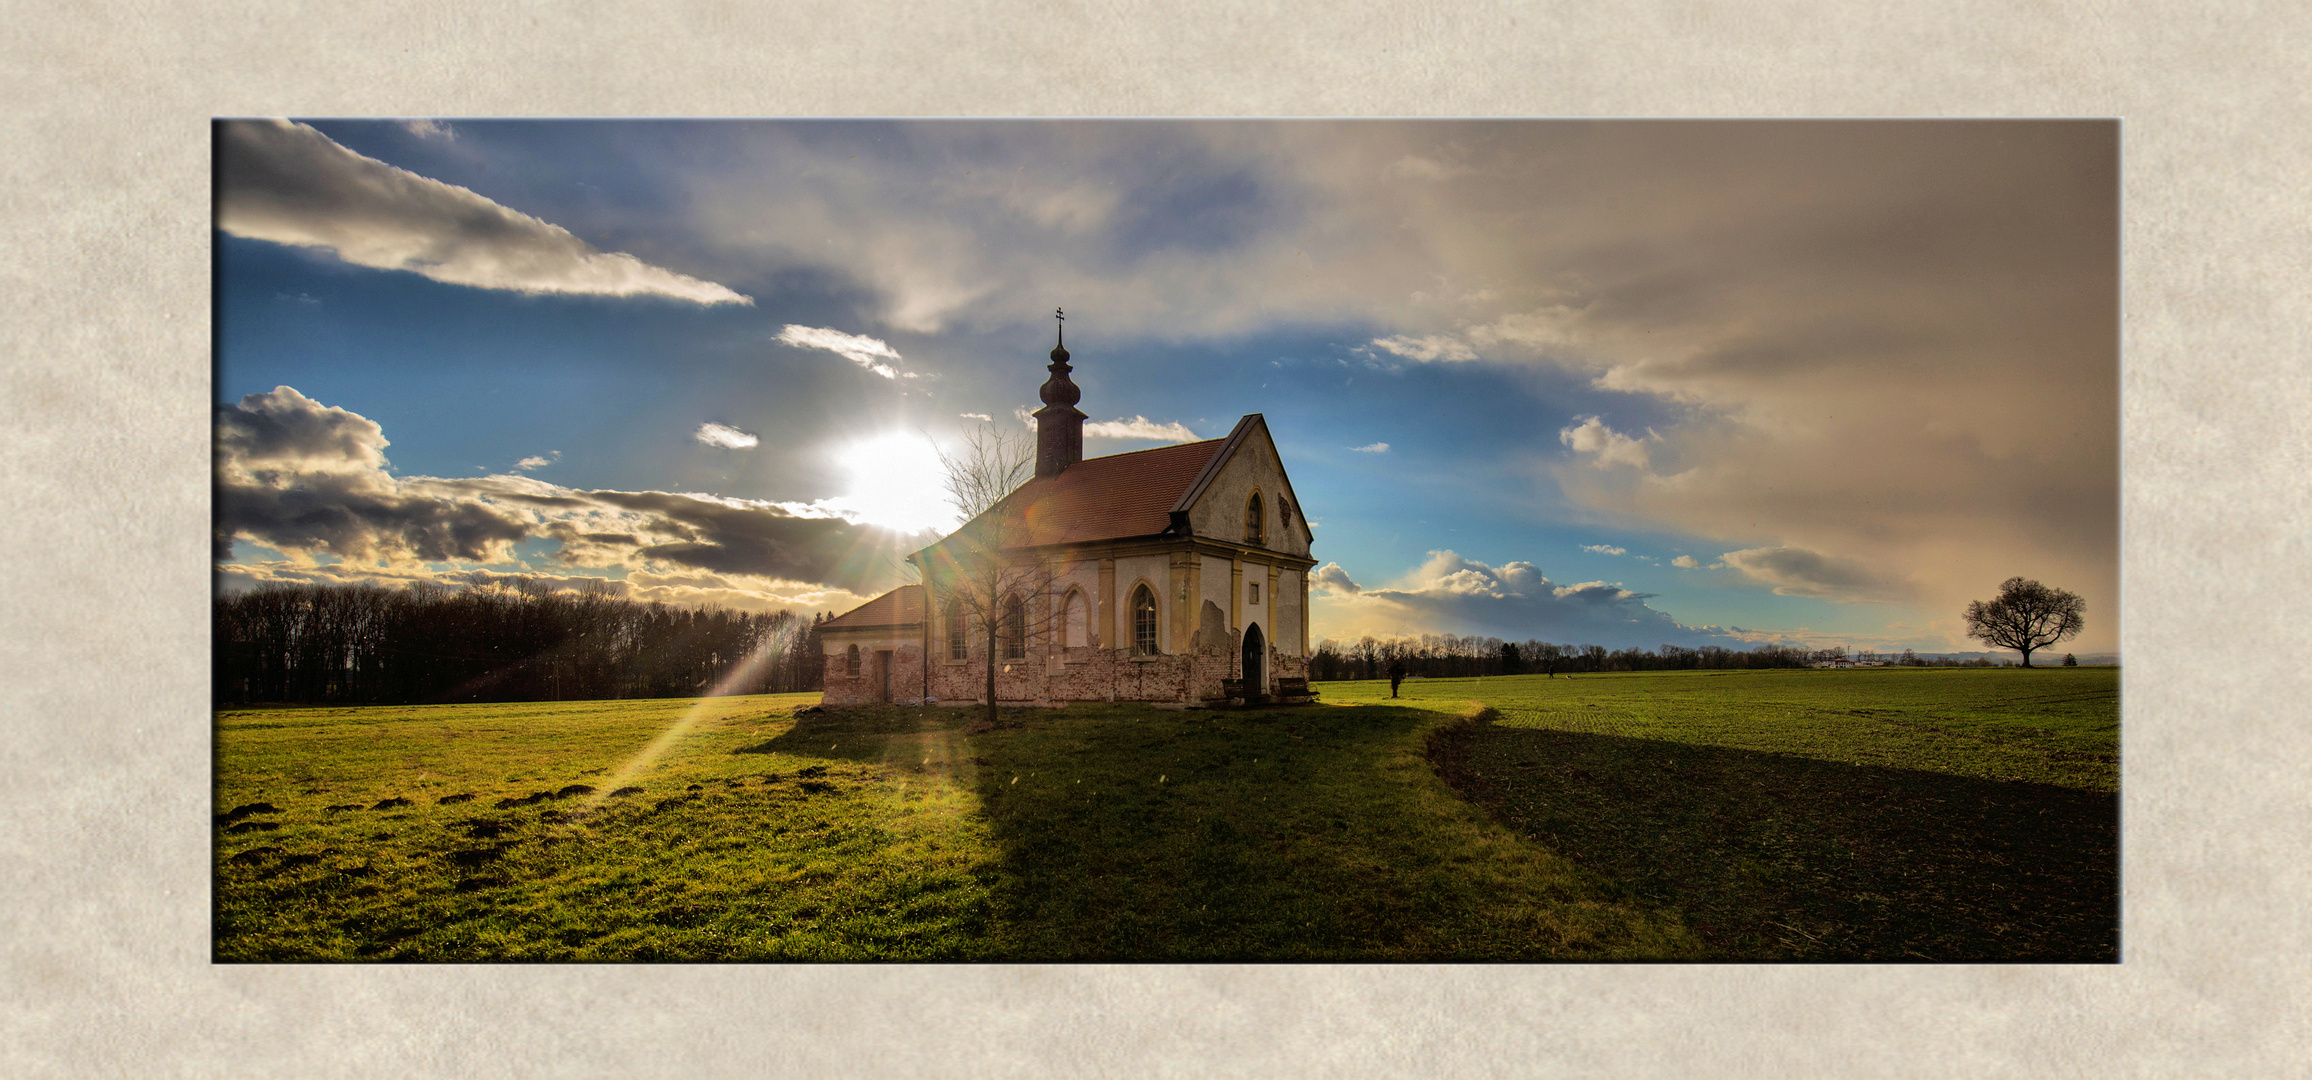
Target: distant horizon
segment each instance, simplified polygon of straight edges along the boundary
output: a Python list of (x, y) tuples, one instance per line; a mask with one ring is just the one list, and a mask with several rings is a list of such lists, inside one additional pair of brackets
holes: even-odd
[(2118, 141), (2113, 121), (712, 121), (443, 120), (220, 121), (215, 240), (216, 589), (228, 593), (266, 582), (443, 582), (522, 575), (678, 605), (837, 614), (899, 583), (898, 557), (954, 524), (935, 484), (937, 453), (982, 424), (1020, 424), (1065, 307), (1090, 457), (1222, 436), (1243, 413), (1265, 413), (1316, 535), (1311, 638), (1438, 633), (1630, 647), (1782, 645), (1972, 655), (1959, 613), (2018, 575), (2084, 596), (2086, 632), (2049, 654), (2118, 655)]

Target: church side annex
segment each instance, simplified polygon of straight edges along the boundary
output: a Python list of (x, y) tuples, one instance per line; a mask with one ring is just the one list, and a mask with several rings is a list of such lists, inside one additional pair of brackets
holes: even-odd
[(826, 667), (824, 701), (828, 704), (985, 704), (987, 634), (966, 603), (956, 602), (961, 579), (999, 566), (1029, 585), (991, 605), (998, 610), (996, 697), (1002, 705), (1051, 705), (1072, 701), (1123, 701), (1186, 704), (1221, 697), (1223, 680), (1242, 679), (1253, 693), (1272, 693), (1279, 679), (1306, 679), (1311, 532), (1262, 414), (1245, 414), (1225, 438), (1088, 459), (1082, 458), (1083, 414), (1064, 341), (1053, 350), (1038, 412), (1035, 476), (951, 535), (907, 557), (924, 582), (900, 587), (822, 625)]

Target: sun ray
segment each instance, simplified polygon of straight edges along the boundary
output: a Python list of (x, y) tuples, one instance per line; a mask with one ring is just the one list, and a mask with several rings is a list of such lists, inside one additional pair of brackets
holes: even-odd
[(597, 792), (590, 797), (579, 812), (580, 816), (595, 809), (613, 793), (647, 771), (654, 762), (716, 708), (717, 699), (737, 696), (741, 689), (755, 683), (771, 660), (792, 646), (792, 634), (802, 631), (793, 629), (769, 638), (741, 662), (735, 665), (675, 721), (615, 769)]

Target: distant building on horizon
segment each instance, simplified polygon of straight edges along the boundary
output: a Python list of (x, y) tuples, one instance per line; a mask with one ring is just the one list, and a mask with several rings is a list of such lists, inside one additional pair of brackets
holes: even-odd
[(1306, 679), (1312, 532), (1261, 413), (1244, 415), (1226, 438), (1083, 459), (1083, 420), (1064, 344), (1053, 351), (1038, 413), (1036, 475), (953, 534), (907, 557), (926, 581), (894, 589), (820, 626), (826, 665), (824, 702), (835, 705), (984, 703), (988, 636), (966, 603), (941, 605), (955, 574), (991, 553), (1009, 567), (1034, 567), (1035, 587), (1002, 600), (995, 697), (1005, 704), (1055, 704), (1070, 701), (1194, 702), (1220, 697), (1224, 680), (1244, 679), (1248, 693), (1272, 693), (1280, 679)]

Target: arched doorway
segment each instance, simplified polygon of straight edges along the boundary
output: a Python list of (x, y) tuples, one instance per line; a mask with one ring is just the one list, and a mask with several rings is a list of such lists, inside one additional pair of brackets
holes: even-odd
[(1258, 624), (1249, 624), (1246, 629), (1243, 640), (1242, 675), (1248, 693), (1266, 694), (1264, 661), (1265, 657), (1265, 642)]

